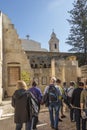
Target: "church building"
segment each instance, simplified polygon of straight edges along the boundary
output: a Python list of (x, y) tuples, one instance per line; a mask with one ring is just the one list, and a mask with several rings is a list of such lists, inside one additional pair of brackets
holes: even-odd
[(29, 73), (29, 77), (32, 82), (33, 79), (37, 80), (38, 84), (39, 87), (43, 90), (45, 86), (47, 86), (49, 83), (51, 77), (54, 76), (57, 78), (60, 78), (62, 82), (66, 81), (68, 84), (71, 80), (76, 81), (77, 81), (78, 76), (80, 75), (78, 72), (79, 68), (78, 66), (78, 62), (75, 57), (74, 54), (70, 53), (64, 53), (59, 51), (59, 40), (53, 30), (48, 43), (49, 45), (49, 52), (47, 49), (41, 48), (41, 44), (40, 43), (30, 39), (20, 39), (14, 26), (14, 24), (12, 24), (10, 19), (8, 18), (9, 17), (1, 12), (0, 13), (0, 102), (2, 101), (2, 97), (3, 99), (6, 95), (8, 96), (12, 96), (13, 93), (16, 89), (16, 84), (17, 80), (22, 79), (22, 73), (24, 72)]

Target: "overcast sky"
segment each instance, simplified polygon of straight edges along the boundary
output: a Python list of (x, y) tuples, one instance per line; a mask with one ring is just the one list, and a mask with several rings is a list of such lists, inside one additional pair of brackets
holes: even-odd
[(59, 50), (62, 52), (67, 52), (70, 47), (65, 43), (67, 38), (69, 34), (70, 28), (71, 27), (67, 21), (67, 19), (70, 19), (70, 14), (67, 12), (74, 8), (73, 7), (72, 3), (75, 1), (73, 0), (0, 0), (0, 10), (9, 17), (9, 18), (14, 25), (20, 38), (22, 39), (26, 39), (26, 35), (29, 35), (30, 37), (30, 39), (37, 41), (41, 43), (41, 47), (44, 48), (49, 49), (48, 42), (50, 38), (50, 36), (52, 32), (53, 29), (55, 33), (60, 42), (59, 43)]

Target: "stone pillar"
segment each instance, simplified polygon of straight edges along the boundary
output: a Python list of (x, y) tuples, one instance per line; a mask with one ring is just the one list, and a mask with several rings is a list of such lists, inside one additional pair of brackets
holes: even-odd
[(62, 67), (62, 81), (65, 82), (66, 81), (65, 78), (65, 63)]
[(0, 105), (2, 102), (2, 13), (0, 11)]
[(2, 102), (2, 97), (3, 93), (2, 82), (2, 64), (0, 62), (0, 105)]
[(55, 59), (52, 59), (51, 62), (51, 76), (54, 77), (55, 77)]

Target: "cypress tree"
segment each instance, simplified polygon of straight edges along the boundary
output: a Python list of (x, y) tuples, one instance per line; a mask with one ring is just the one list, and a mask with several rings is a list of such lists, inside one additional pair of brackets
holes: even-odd
[(71, 26), (70, 31), (70, 33), (67, 39), (66, 38), (66, 43), (70, 45), (71, 46), (72, 46), (70, 50), (69, 51), (75, 52), (77, 53), (79, 58), (80, 58), (80, 61), (82, 61), (82, 64), (87, 64), (87, 0), (77, 0), (73, 2), (73, 9), (67, 12), (70, 14), (70, 19), (67, 20)]

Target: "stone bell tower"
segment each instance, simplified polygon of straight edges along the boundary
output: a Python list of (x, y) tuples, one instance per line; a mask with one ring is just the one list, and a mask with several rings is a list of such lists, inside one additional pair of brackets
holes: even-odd
[(52, 52), (59, 52), (59, 39), (57, 38), (55, 32), (54, 34), (54, 30), (51, 35), (51, 37), (49, 41), (49, 51)]

